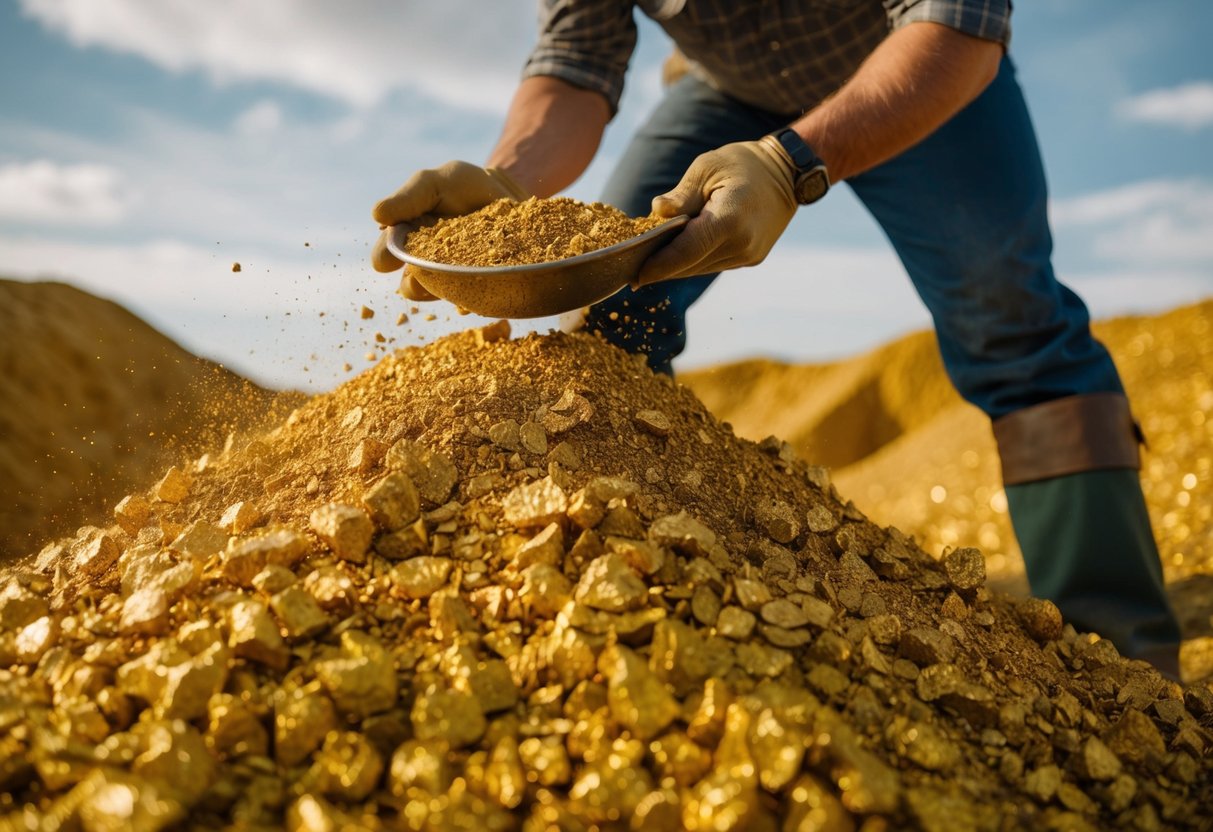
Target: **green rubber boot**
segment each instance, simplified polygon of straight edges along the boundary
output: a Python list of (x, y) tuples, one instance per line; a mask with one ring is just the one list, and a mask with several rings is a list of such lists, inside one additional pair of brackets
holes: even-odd
[(1032, 595), (1054, 601), (1066, 619), (1080, 631), (1094, 631), (1115, 644), (1123, 656), (1147, 660), (1171, 678), (1178, 679), (1179, 626), (1165, 592), (1160, 560), (1136, 469), (1112, 468), (1071, 474), (1005, 487), (1013, 526), (1023, 553)]

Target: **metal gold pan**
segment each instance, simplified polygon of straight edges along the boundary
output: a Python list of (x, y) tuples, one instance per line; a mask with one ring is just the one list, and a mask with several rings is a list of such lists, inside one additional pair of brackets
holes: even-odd
[(509, 318), (534, 318), (558, 314), (590, 305), (611, 296), (634, 278), (647, 258), (671, 239), (690, 219), (685, 214), (671, 219), (659, 226), (626, 241), (575, 257), (531, 265), (480, 267), (443, 264), (416, 258), (403, 249), (408, 230), (403, 227), (394, 227), (388, 241), (388, 249), (411, 268), (411, 273), (427, 291), (471, 312), (488, 317)]

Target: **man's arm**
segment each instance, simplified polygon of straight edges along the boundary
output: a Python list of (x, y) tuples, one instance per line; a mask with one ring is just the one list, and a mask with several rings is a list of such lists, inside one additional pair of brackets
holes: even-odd
[[(921, 141), (976, 97), (995, 77), (1004, 50), (1000, 43), (973, 37), (932, 21), (912, 22), (890, 34), (837, 93), (791, 125), (825, 162), (833, 183), (863, 172)], [(671, 243), (647, 260), (636, 282), (640, 285), (761, 263), (789, 222), (796, 208), (793, 187), (795, 169), (786, 152), (766, 140), (731, 144), (698, 157), (675, 189), (654, 199), (653, 212), (663, 216), (690, 215), (694, 217)]]
[(488, 166), (503, 169), (516, 181), (536, 196), (547, 197), (562, 191), (577, 179), (593, 159), (611, 114), (607, 99), (597, 91), (585, 90), (555, 77), (535, 76), (522, 81), (512, 100), (501, 135), (487, 162)]
[(841, 181), (876, 166), (921, 141), (979, 95), (997, 74), (1004, 47), (999, 43), (974, 37), (935, 22), (918, 22), (904, 26), (889, 35), (839, 91), (791, 125), (826, 164), (832, 182)]

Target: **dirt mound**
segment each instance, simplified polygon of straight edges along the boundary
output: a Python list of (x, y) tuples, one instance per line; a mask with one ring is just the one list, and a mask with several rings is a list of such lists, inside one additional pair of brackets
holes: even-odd
[(186, 815), (199, 827), (486, 829), (812, 829), (1207, 828), (1213, 694), (1168, 683), (1145, 664), (1123, 661), (1108, 642), (1074, 634), (1046, 601), (1014, 605), (986, 590), (981, 553), (961, 549), (940, 562), (839, 500), (824, 471), (797, 460), (789, 445), (740, 441), (686, 390), (650, 373), (640, 361), (585, 335), (507, 339), (500, 325), (398, 353), (332, 393), (310, 400), (270, 434), (234, 443), (202, 464), (180, 463), (151, 488), (119, 503), (115, 524), (48, 547), (0, 593), (5, 628), (0, 783), (17, 825), (32, 820), (157, 829)]
[[(913, 536), (929, 552), (938, 555), (951, 546), (979, 546), (986, 554), (991, 580), (1004, 589), (1026, 593), (1021, 556), (1010, 524), (995, 445), (985, 416), (958, 398), (945, 375), (932, 334), (919, 332), (860, 357), (832, 365), (789, 366), (768, 362), (749, 362), (681, 376), (718, 417), (731, 421), (740, 435), (756, 438), (773, 433), (788, 438), (805, 459), (830, 459), (837, 487), (875, 521), (895, 526)], [(1149, 443), (1144, 455), (1143, 485), (1171, 593), (1185, 632), (1184, 667), (1190, 679), (1213, 675), (1213, 443), (1213, 300), (1158, 315), (1121, 318), (1096, 324), (1093, 331), (1111, 350)]]
[(747, 361), (680, 375), (679, 380), (691, 388), (717, 417), (733, 425), (739, 436), (757, 438), (773, 434), (792, 444), (803, 458), (831, 468), (840, 468), (860, 461), (907, 432), (928, 423), (940, 410), (961, 402), (944, 373), (934, 335), (925, 332), (911, 335), (864, 355), (843, 362), (821, 365), (789, 365), (764, 359)]
[(63, 284), (0, 281), (0, 564), (30, 553), (47, 536), (72, 530), (80, 523), (102, 515), (127, 489), (147, 479), (175, 453), (208, 446), (248, 416), (264, 412), (272, 395), (210, 362), (196, 358), (119, 306)]

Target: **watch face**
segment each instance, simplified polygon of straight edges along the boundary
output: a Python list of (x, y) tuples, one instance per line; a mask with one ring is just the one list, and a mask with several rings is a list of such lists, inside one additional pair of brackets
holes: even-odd
[(810, 204), (822, 198), (829, 188), (826, 172), (823, 168), (818, 167), (800, 174), (796, 181), (796, 195), (799, 203), (805, 205)]

